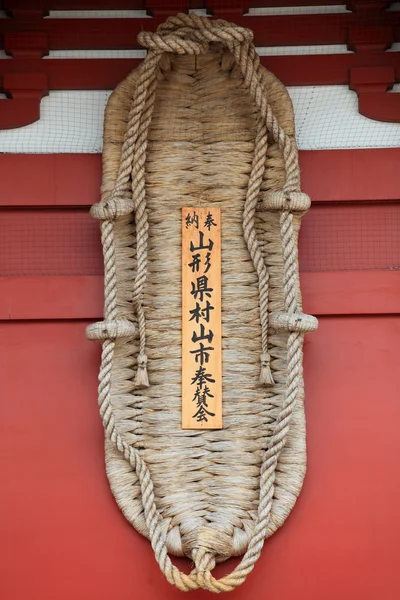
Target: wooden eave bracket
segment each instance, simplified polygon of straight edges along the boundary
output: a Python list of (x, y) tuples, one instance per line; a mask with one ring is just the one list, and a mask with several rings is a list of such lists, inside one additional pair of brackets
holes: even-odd
[(48, 13), (45, 9), (43, 0), (3, 0), (3, 8), (7, 14), (16, 19), (35, 20), (43, 17)]
[(9, 98), (5, 100), (1, 100), (0, 123), (0, 129), (9, 129), (22, 127), (30, 124), (40, 119), (40, 102), (43, 96), (48, 95), (48, 89), (47, 76), (42, 73), (6, 73), (2, 79), (2, 88)]
[[(9, 98), (1, 101), (0, 122), (0, 129), (6, 129), (17, 128), (28, 125), (40, 119), (40, 102), (43, 96), (48, 95), (48, 78), (45, 73), (35, 72), (14, 72), (3, 74), (1, 87), (3, 91)], [(16, 60), (21, 59), (41, 59), (48, 51), (48, 41), (46, 33), (38, 31), (22, 31), (14, 33), (5, 34), (3, 40), (4, 50)]]
[(352, 67), (350, 74), (350, 89), (356, 92), (358, 96), (359, 110), (360, 114), (369, 118), (380, 121), (400, 123), (400, 94), (394, 93), (387, 93), (393, 86), (395, 82), (395, 71), (393, 67), (385, 66), (380, 67)]
[[(400, 122), (400, 94), (393, 94), (387, 93), (393, 86), (399, 78), (393, 66), (381, 65), (383, 66), (359, 66), (350, 68), (349, 81), (349, 88), (357, 93), (360, 114), (374, 120), (386, 122)], [(389, 26), (352, 26), (349, 31), (348, 48), (362, 56), (363, 53), (382, 53), (382, 58), (385, 57), (383, 53), (389, 49), (394, 40), (393, 28)], [(382, 2), (380, 8), (384, 8)], [(362, 4), (358, 3), (359, 9)], [(371, 5), (367, 3), (365, 7)]]
[(394, 34), (392, 26), (353, 26), (349, 28), (348, 37), (348, 48), (354, 52), (360, 53), (367, 52), (383, 52), (389, 49), (394, 40)]

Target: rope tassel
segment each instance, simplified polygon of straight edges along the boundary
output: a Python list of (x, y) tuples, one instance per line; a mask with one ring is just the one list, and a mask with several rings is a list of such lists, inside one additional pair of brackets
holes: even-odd
[(271, 359), (269, 353), (262, 353), (260, 359), (261, 364), (260, 377), (260, 384), (263, 385), (271, 386), (275, 384), (272, 373), (270, 365)]
[(147, 368), (147, 364), (148, 360), (147, 355), (143, 354), (139, 354), (138, 359), (137, 371), (135, 381), (135, 388), (149, 388), (149, 382)]

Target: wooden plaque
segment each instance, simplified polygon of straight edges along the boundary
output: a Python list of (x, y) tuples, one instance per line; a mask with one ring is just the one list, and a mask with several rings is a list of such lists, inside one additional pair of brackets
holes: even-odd
[(221, 325), (221, 217), (219, 208), (182, 208), (182, 429), (222, 429), (222, 360)]

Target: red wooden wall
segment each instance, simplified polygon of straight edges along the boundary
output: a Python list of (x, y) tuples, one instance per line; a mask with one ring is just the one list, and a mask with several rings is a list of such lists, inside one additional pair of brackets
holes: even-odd
[[(99, 268), (100, 250), (96, 236), (74, 255), (72, 244), (80, 242), (73, 228), (87, 219), (86, 208), (98, 198), (100, 162), (99, 156), (0, 156), (0, 173), (4, 190), (2, 218), (8, 220), (1, 237), (12, 245), (1, 250), (1, 268), (6, 270), (5, 254), (17, 257), (9, 274), (0, 278), (0, 357), (1, 371), (0, 470), (2, 474), (1, 513), (0, 587), (4, 600), (96, 600), (131, 598), (176, 598), (178, 593), (163, 580), (148, 542), (135, 532), (120, 514), (109, 489), (104, 470), (102, 426), (97, 412), (96, 389), (100, 347), (84, 339), (85, 326), (102, 315), (102, 278), (100, 274), (75, 274), (81, 265), (89, 273)], [(400, 333), (400, 261), (391, 268), (355, 270), (318, 270), (310, 224), (317, 226), (329, 211), (352, 210), (346, 222), (354, 240), (344, 257), (345, 261), (356, 252), (358, 262), (369, 259), (363, 253), (372, 248), (371, 256), (382, 259), (383, 230), (363, 246), (357, 224), (364, 208), (389, 210), (390, 222), (396, 222), (393, 210), (400, 208), (396, 181), (400, 150), (301, 152), (304, 187), (316, 201), (304, 222), (300, 259), (308, 261), (301, 277), (306, 310), (320, 316), (320, 329), (307, 338), (305, 349), (309, 467), (302, 495), (283, 529), (267, 542), (258, 565), (246, 584), (231, 595), (241, 599), (330, 600), (398, 600), (400, 589), (397, 549), (400, 526), (398, 511), (400, 499), (399, 455), (398, 340)], [(39, 245), (37, 252), (22, 244), (23, 233), (34, 243), (36, 232), (50, 234), (51, 246)], [(40, 275), (40, 265), (48, 273), (57, 267), (64, 275)], [(333, 253), (341, 237), (331, 240)], [(196, 592), (195, 598), (206, 597), (207, 592)], [(391, 257), (399, 250), (397, 237)], [(27, 176), (20, 178), (22, 164)], [(15, 236), (21, 245), (12, 246)]]
[[(5, 600), (124, 600), (128, 598), (175, 599), (181, 594), (166, 583), (155, 562), (150, 545), (125, 521), (112, 497), (105, 474), (102, 427), (97, 409), (97, 377), (101, 347), (84, 339), (85, 325), (102, 317), (102, 265), (98, 226), (88, 215), (88, 207), (99, 199), (100, 163), (99, 155), (3, 155), (0, 150), (0, 597)], [(302, 185), (314, 202), (303, 223), (300, 245), (301, 277), (305, 311), (319, 316), (320, 329), (305, 339), (305, 373), (308, 440), (308, 471), (302, 494), (285, 526), (267, 542), (255, 571), (231, 597), (246, 600), (399, 600), (400, 590), (398, 559), (400, 480), (398, 461), (400, 454), (398, 380), (400, 321), (400, 149), (301, 151)], [(87, 22), (52, 23), (42, 18), (47, 9), (100, 8), (147, 8), (161, 19), (163, 2), (52, 0), (45, 1), (3, 0), (3, 6), (14, 18), (0, 21), (1, 45), (15, 57), (0, 64), (0, 84), (12, 97), (0, 119), (0, 126), (15, 127), (14, 120), (39, 118), (39, 97), (50, 89), (105, 89), (113, 86), (133, 67), (134, 59), (42, 61), (41, 55), (63, 38), (62, 47), (77, 48), (89, 30), (85, 47), (94, 48), (99, 34), (109, 47), (128, 47), (136, 37), (131, 23)], [(386, 88), (400, 79), (400, 52), (385, 53), (387, 45), (400, 39), (400, 13), (383, 13), (386, 1), (353, 1), (353, 14), (294, 18), (287, 28), (288, 18), (266, 17), (259, 20), (256, 33), (261, 44), (351, 43), (356, 51), (352, 55), (271, 57), (262, 60), (289, 85), (351, 84), (358, 87), (359, 99), (371, 104), (380, 118), (399, 116), (399, 94), (386, 94)], [(237, 2), (230, 18), (240, 21), (245, 4)], [(234, 2), (206, 2), (216, 13)], [(307, 4), (304, 0), (276, 0), (275, 5)], [(208, 592), (198, 591), (193, 598), (207, 598)], [(390, 82), (380, 77), (390, 67)], [(251, 0), (246, 6), (266, 4)], [(220, 574), (232, 564), (218, 567)]]

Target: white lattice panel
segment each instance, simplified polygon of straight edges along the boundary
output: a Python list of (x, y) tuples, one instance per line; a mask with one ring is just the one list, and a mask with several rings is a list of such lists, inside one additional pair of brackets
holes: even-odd
[[(357, 96), (345, 86), (289, 87), (289, 92), (293, 101), (296, 118), (297, 137), (299, 148), (305, 150), (326, 149), (400, 147), (400, 124), (378, 122), (364, 117), (358, 113)], [(99, 153), (102, 148), (102, 132), (104, 108), (110, 91), (53, 91), (41, 101), (41, 121), (18, 129), (0, 131), (0, 152), (21, 153)], [(396, 85), (393, 92), (400, 91), (400, 85)], [(8, 102), (3, 95), (1, 102)]]

